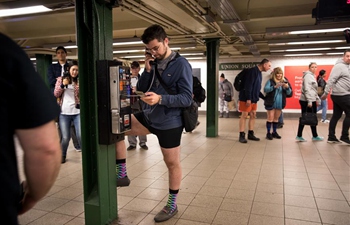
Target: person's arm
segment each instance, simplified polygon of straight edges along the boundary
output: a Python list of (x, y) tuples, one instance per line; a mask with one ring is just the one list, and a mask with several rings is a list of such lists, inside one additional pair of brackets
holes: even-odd
[(22, 203), (22, 207), (19, 214), (23, 214), (30, 209), (42, 198), (46, 195), (54, 183), (57, 177), (61, 163), (61, 150), (58, 133), (54, 121), (49, 122), (36, 128), (28, 129), (19, 129), (15, 131), (24, 152), (24, 170), (26, 177), (24, 188), (25, 194)]
[(58, 77), (56, 81), (54, 92), (54, 96), (57, 98), (61, 97), (62, 93), (64, 92), (64, 88), (62, 88), (62, 79), (63, 79), (62, 77)]

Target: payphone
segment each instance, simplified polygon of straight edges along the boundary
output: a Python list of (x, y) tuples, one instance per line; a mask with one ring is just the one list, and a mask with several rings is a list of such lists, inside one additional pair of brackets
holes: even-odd
[(107, 145), (115, 143), (121, 139), (123, 133), (131, 129), (131, 113), (130, 98), (131, 90), (130, 77), (131, 73), (129, 67), (122, 66), (122, 63), (118, 61), (104, 60), (97, 60), (97, 82), (98, 116), (99, 143)]

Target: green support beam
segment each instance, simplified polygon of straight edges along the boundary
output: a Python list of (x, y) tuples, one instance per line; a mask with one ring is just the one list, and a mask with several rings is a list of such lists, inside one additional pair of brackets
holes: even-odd
[(112, 45), (113, 40), (112, 31), (112, 8), (105, 5), (105, 1), (89, 0), (76, 1), (76, 20), (78, 51), (79, 67), (79, 83), (80, 89), (81, 111), (82, 154), (83, 166), (84, 200), (85, 212), (85, 225), (99, 225), (110, 224), (117, 216), (116, 178), (115, 167), (115, 149), (114, 145), (100, 145), (98, 142), (97, 86), (96, 75), (96, 60), (106, 59), (113, 60)]
[(48, 81), (47, 74), (48, 68), (52, 63), (52, 55), (38, 54), (36, 54), (36, 69), (40, 76), (42, 77), (46, 84), (48, 88), (50, 87)]
[(219, 50), (220, 38), (209, 38), (205, 39), (207, 51), (207, 97), (207, 124), (206, 137), (214, 137), (218, 136), (218, 80), (219, 58)]

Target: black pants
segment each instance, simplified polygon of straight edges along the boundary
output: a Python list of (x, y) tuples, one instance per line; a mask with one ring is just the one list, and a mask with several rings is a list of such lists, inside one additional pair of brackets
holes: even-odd
[[(316, 111), (317, 109), (316, 102), (312, 102), (312, 107), (310, 108), (306, 105), (308, 105), (308, 103), (307, 101), (303, 101), (299, 100), (299, 101), (301, 108), (301, 113), (307, 112), (311, 112), (315, 113), (318, 111)], [(299, 123), (297, 136), (302, 137), (303, 129), (304, 129), (304, 125), (300, 124), (300, 121)], [(313, 138), (318, 136), (316, 126), (310, 126), (311, 128)]]
[(350, 115), (350, 95), (340, 96), (331, 95), (331, 98), (333, 102), (333, 113), (329, 126), (329, 137), (332, 138), (336, 137), (335, 134), (335, 129), (338, 121), (341, 117), (344, 111), (345, 115), (345, 116), (342, 127), (342, 131), (341, 138), (349, 139)]

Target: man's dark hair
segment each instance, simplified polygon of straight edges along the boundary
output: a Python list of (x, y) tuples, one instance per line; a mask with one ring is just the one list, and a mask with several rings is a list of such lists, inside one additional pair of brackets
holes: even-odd
[(152, 25), (146, 29), (141, 37), (141, 39), (144, 44), (148, 44), (151, 41), (155, 39), (156, 39), (160, 42), (163, 42), (166, 37), (167, 39), (167, 35), (164, 29), (159, 25), (155, 24), (153, 25)]
[(322, 69), (322, 70), (319, 71), (319, 75), (322, 76), (326, 73), (326, 71)]
[(58, 46), (56, 49), (56, 54), (57, 52), (57, 51), (61, 49), (67, 54), (67, 53), (66, 49), (62, 46)]
[(344, 52), (344, 57), (346, 53), (349, 52), (350, 52), (350, 49), (346, 49)]
[(262, 65), (269, 62), (271, 61), (265, 58), (258, 64), (261, 65)]

